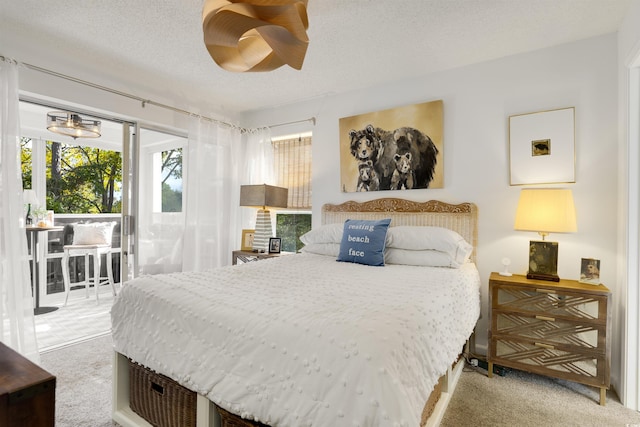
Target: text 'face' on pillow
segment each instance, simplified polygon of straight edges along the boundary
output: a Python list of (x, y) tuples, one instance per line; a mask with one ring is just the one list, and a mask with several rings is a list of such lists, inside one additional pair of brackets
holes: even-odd
[(108, 222), (104, 223), (74, 224), (73, 228), (74, 232), (73, 241), (73, 245), (111, 245), (113, 230), (116, 223), (114, 222)]
[(391, 220), (392, 219), (384, 219), (375, 221), (365, 220), (347, 220), (344, 224), (342, 240), (340, 246), (340, 251), (337, 261), (357, 263), (374, 266), (384, 266), (384, 253), (386, 241), (386, 236)]

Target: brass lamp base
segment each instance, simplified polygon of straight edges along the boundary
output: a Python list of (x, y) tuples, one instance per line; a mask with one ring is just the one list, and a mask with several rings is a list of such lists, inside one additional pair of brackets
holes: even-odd
[(539, 273), (533, 273), (529, 272), (526, 277), (529, 279), (543, 280), (548, 281), (559, 282), (560, 279), (559, 276), (555, 275)]

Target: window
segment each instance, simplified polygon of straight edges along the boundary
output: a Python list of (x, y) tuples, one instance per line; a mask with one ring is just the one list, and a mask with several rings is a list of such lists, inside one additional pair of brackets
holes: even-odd
[(274, 166), (276, 173), (276, 181), (278, 186), (288, 188), (288, 207), (293, 209), (310, 210), (311, 206), (311, 136), (300, 137), (294, 138), (281, 139), (272, 141), (274, 154)]
[(176, 148), (169, 150), (154, 154), (160, 156), (161, 164), (160, 176), (162, 188), (161, 207), (161, 212), (182, 212), (182, 148)]
[(22, 177), (23, 189), (32, 189), (32, 175), (33, 171), (32, 160), (32, 140), (29, 138), (21, 137), (21, 163)]
[(276, 173), (276, 185), (288, 188), (288, 211), (279, 211), (276, 216), (276, 235), (282, 239), (282, 251), (297, 252), (304, 246), (298, 238), (311, 229), (311, 145), (312, 139), (310, 134), (305, 136), (285, 137), (272, 141), (274, 154), (274, 166)]
[(53, 141), (46, 141), (46, 208), (57, 213), (91, 214), (102, 213), (120, 213), (122, 201), (122, 156), (120, 152), (83, 145), (70, 145)]
[[(90, 213), (121, 213), (122, 157), (120, 152), (87, 146), (75, 146), (48, 140), (46, 141), (21, 137), (21, 160), (23, 188), (29, 188), (44, 192), (46, 196), (46, 209), (59, 213), (85, 214)], [(44, 189), (37, 189), (34, 183), (34, 154), (38, 150), (38, 143), (46, 148), (45, 156), (46, 184)]]

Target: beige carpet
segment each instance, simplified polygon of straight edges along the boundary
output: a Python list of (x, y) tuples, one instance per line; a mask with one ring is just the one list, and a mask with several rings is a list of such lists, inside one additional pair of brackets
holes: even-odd
[[(495, 376), (490, 380), (484, 371), (466, 368), (462, 375), (441, 426), (446, 427), (500, 427), (543, 427), (562, 426), (632, 427), (640, 426), (640, 413), (624, 408), (613, 393), (609, 393), (606, 407), (601, 407), (598, 403), (599, 393), (596, 389), (572, 383), (510, 370), (505, 377)], [(56, 400), (56, 427), (112, 427), (116, 424), (111, 421), (112, 381), (112, 337), (108, 335), (41, 354), (41, 363), (44, 368), (57, 377)]]
[(112, 395), (112, 367), (113, 359), (111, 334), (47, 352), (41, 353), (41, 366), (56, 377), (56, 427), (111, 427), (115, 425), (111, 419)]
[(632, 427), (640, 426), (640, 413), (623, 407), (613, 392), (608, 392), (606, 407), (599, 406), (599, 389), (574, 383), (511, 370), (503, 377), (495, 375), (490, 380), (483, 369), (465, 368), (440, 427), (462, 427), (466, 426), (483, 427), (507, 426), (512, 427), (568, 426), (585, 427)]

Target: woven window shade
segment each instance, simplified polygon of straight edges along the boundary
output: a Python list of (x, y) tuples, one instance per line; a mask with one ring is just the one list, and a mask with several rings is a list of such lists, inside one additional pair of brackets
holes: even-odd
[(274, 164), (277, 186), (288, 188), (288, 209), (311, 209), (311, 137), (299, 137), (296, 138), (273, 141), (274, 160)]

